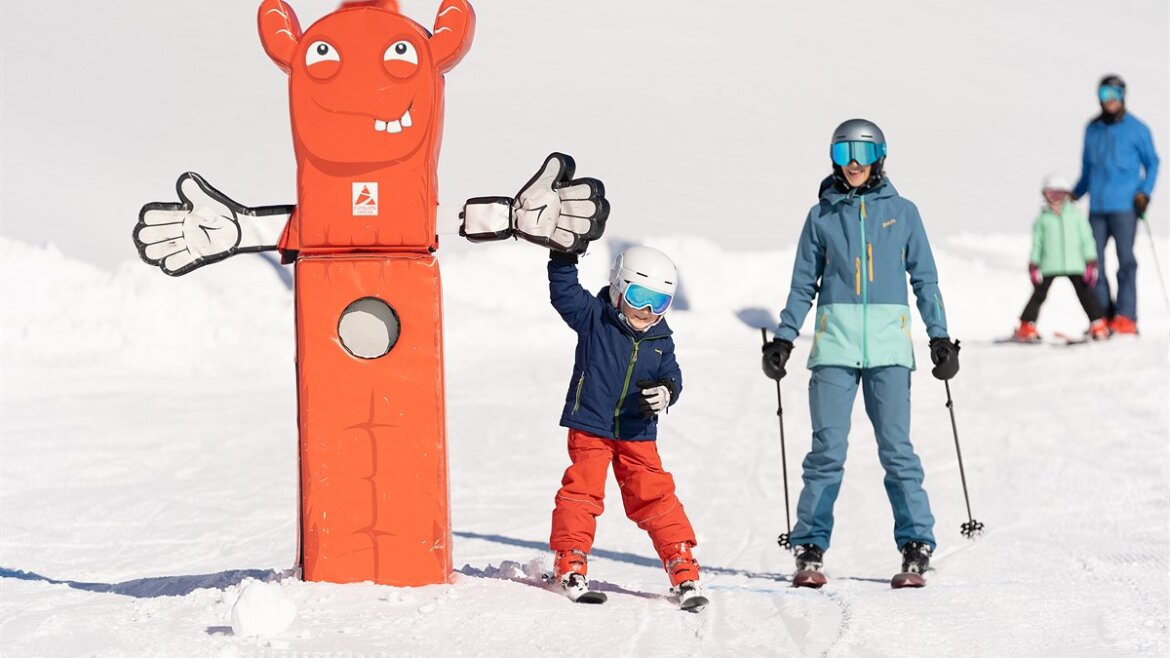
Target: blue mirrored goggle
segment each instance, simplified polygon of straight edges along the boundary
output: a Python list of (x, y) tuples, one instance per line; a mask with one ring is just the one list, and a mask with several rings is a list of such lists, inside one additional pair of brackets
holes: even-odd
[(862, 166), (867, 166), (886, 156), (886, 145), (860, 141), (844, 141), (831, 144), (831, 158), (834, 164), (841, 167), (848, 165), (851, 161), (855, 161)]
[(663, 314), (670, 306), (673, 296), (669, 294), (655, 291), (635, 283), (630, 283), (622, 294), (625, 302), (633, 309), (649, 308), (651, 312), (657, 315)]
[(1099, 88), (1099, 98), (1101, 102), (1104, 102), (1112, 100), (1121, 101), (1124, 99), (1124, 90), (1120, 87), (1112, 85), (1104, 85)]

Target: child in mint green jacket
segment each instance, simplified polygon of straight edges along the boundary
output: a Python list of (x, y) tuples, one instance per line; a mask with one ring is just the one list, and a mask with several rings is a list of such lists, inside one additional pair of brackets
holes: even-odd
[(1028, 342), (1040, 341), (1040, 336), (1035, 325), (1051, 284), (1056, 278), (1067, 277), (1072, 283), (1080, 302), (1090, 321), (1089, 336), (1094, 339), (1108, 338), (1109, 331), (1093, 291), (1097, 278), (1096, 245), (1088, 221), (1070, 200), (1071, 186), (1062, 176), (1050, 174), (1045, 179), (1042, 191), (1046, 202), (1033, 225), (1033, 240), (1029, 271), (1034, 290), (1020, 318), (1020, 324), (1014, 336), (1016, 340)]

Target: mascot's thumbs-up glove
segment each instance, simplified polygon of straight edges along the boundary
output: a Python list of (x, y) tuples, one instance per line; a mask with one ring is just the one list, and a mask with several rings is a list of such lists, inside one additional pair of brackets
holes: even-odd
[(584, 253), (589, 243), (603, 234), (609, 208), (601, 181), (590, 178), (572, 179), (576, 164), (571, 156), (554, 152), (547, 157), (539, 172), (520, 190), (515, 199), (504, 197), (478, 197), (467, 200), (461, 213), (460, 235), (474, 242), (498, 240), (510, 237), (519, 237), (557, 251), (577, 254)]

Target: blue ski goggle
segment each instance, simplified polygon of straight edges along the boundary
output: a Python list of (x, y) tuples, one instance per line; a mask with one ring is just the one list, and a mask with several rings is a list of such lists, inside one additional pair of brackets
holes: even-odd
[(1112, 100), (1119, 101), (1123, 101), (1124, 97), (1124, 89), (1118, 86), (1112, 85), (1104, 85), (1099, 88), (1099, 100), (1102, 102), (1106, 102)]
[(649, 308), (651, 312), (657, 315), (662, 315), (669, 307), (673, 299), (673, 295), (656, 291), (632, 282), (626, 288), (623, 293), (623, 298), (630, 307), (636, 309)]
[(872, 142), (860, 141), (844, 141), (832, 143), (830, 151), (832, 161), (836, 166), (844, 167), (852, 161), (856, 161), (860, 166), (868, 166), (886, 156), (886, 143), (876, 144)]

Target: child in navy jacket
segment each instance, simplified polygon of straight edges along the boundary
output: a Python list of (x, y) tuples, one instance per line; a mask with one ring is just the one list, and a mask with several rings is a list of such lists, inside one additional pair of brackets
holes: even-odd
[(553, 251), (548, 266), (551, 304), (578, 336), (574, 365), (560, 424), (568, 429), (568, 449), (572, 464), (565, 472), (552, 515), (550, 548), (556, 552), (555, 575), (575, 601), (586, 591), (587, 556), (593, 544), (597, 517), (602, 513), (605, 481), (611, 463), (620, 488), (627, 517), (647, 531), (684, 607), (699, 595), (699, 568), (690, 550), (696, 543), (694, 532), (677, 497), (672, 476), (663, 469), (655, 444), (658, 416), (677, 401), (683, 386), (670, 329), (663, 316), (672, 301), (677, 285), (676, 267), (664, 253), (645, 247), (631, 247), (617, 257), (610, 275), (610, 285), (594, 296), (578, 283), (577, 256)]

